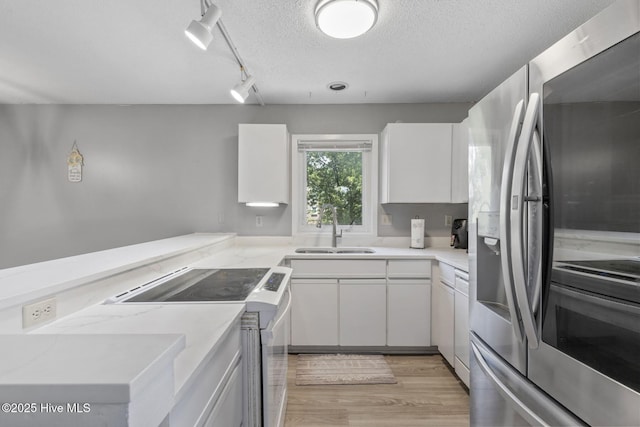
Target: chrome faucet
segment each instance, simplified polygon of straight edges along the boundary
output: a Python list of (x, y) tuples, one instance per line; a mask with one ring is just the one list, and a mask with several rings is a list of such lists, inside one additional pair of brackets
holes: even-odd
[(337, 230), (337, 211), (336, 207), (331, 204), (325, 204), (320, 207), (318, 221), (316, 225), (317, 228), (322, 228), (322, 223), (323, 213), (327, 208), (331, 208), (332, 212), (332, 226), (333, 224), (332, 233), (332, 247), (337, 247), (337, 238), (342, 236), (342, 229), (338, 235)]

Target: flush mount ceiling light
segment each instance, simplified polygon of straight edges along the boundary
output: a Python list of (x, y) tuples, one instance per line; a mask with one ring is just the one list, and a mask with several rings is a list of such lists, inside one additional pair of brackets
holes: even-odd
[(243, 103), (245, 102), (249, 94), (249, 90), (252, 88), (255, 83), (256, 79), (251, 76), (247, 76), (247, 78), (236, 85), (230, 92), (236, 101)]
[(212, 31), (221, 16), (221, 12), (219, 8), (212, 3), (199, 21), (193, 20), (191, 22), (185, 31), (185, 35), (197, 46), (205, 51), (213, 38)]
[(320, 0), (317, 5), (315, 11), (315, 16), (316, 24), (322, 32), (333, 38), (346, 39), (357, 37), (367, 32), (376, 23), (378, 14), (378, 5), (377, 0)]

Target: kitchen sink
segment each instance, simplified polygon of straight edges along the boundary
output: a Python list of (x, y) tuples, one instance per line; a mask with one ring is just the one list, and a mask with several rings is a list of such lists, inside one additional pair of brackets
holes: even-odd
[(308, 248), (299, 248), (295, 250), (296, 253), (309, 254), (366, 254), (375, 253), (375, 250), (371, 248), (361, 247), (312, 247)]

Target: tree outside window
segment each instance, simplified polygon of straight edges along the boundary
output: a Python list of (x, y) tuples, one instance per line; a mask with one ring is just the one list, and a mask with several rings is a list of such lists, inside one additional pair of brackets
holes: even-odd
[[(330, 204), (337, 208), (338, 225), (363, 225), (362, 189), (363, 177), (362, 151), (306, 151), (306, 181), (307, 185), (306, 210), (306, 224), (317, 224), (319, 209), (323, 204)], [(325, 224), (329, 224), (333, 221), (331, 215), (326, 214), (321, 221)]]

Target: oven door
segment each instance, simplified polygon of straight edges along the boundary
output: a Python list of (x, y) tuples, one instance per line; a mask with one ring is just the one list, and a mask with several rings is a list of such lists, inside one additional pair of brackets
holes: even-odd
[(287, 380), (288, 350), (290, 331), (290, 317), (291, 297), (290, 286), (287, 284), (282, 303), (278, 308), (276, 315), (266, 328), (261, 331), (262, 349), (262, 384), (263, 406), (263, 427), (283, 427), (285, 418), (287, 398)]
[(616, 3), (563, 39), (530, 63), (530, 92), (539, 94), (541, 101), (539, 127), (542, 131), (545, 182), (543, 200), (545, 205), (541, 310), (538, 322), (540, 346), (528, 352), (528, 376), (536, 384), (587, 423), (593, 425), (640, 425), (640, 283), (632, 276), (622, 280), (604, 271), (561, 273), (558, 266), (565, 262), (577, 262), (640, 259), (640, 120), (640, 2), (623, 0)]

